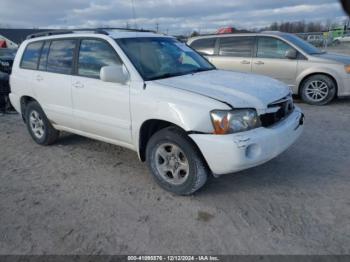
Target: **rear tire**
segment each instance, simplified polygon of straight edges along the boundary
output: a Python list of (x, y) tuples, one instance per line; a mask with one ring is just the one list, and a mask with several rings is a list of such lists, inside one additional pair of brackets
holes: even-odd
[(166, 190), (179, 195), (189, 195), (193, 193), (203, 186), (206, 183), (209, 171), (200, 153), (190, 138), (181, 130), (175, 127), (168, 127), (157, 132), (151, 137), (147, 144), (146, 151), (146, 161), (151, 172), (157, 183)]
[(52, 144), (56, 141), (59, 136), (59, 132), (53, 127), (38, 103), (33, 101), (29, 103), (26, 107), (25, 112), (25, 116), (27, 128), (31, 136), (36, 143), (40, 145), (48, 145)]
[(314, 105), (325, 105), (331, 102), (335, 98), (336, 94), (336, 85), (332, 78), (322, 74), (318, 74), (309, 77), (303, 81), (300, 91), (301, 97), (303, 101), (309, 104)]

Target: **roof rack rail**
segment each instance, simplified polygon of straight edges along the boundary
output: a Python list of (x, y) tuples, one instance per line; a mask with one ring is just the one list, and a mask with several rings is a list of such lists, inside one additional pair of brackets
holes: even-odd
[(137, 29), (126, 28), (112, 27), (107, 27), (103, 28), (87, 28), (69, 29), (55, 30), (49, 31), (45, 31), (28, 35), (25, 39), (31, 39), (44, 36), (58, 35), (63, 34), (68, 34), (78, 32), (90, 31), (97, 34), (103, 34), (108, 35), (110, 34), (106, 31), (109, 30), (118, 30), (122, 31), (141, 32), (151, 32), (155, 33), (156, 32), (151, 30)]
[(95, 33), (108, 35), (109, 34), (105, 31), (101, 29), (62, 29), (64, 30), (59, 30), (45, 31), (28, 35), (26, 38), (26, 39), (30, 39), (45, 36), (57, 35), (64, 34), (68, 34), (73, 33), (77, 31), (91, 31)]
[(155, 33), (156, 31), (144, 29), (139, 29), (129, 28), (113, 27), (103, 27), (101, 28), (96, 28), (99, 30), (116, 30), (127, 31), (142, 32), (150, 32)]
[(53, 31), (45, 31), (37, 33), (31, 34), (26, 37), (26, 39), (30, 39), (43, 36), (47, 36), (54, 35), (71, 33), (73, 31), (69, 30), (55, 30)]

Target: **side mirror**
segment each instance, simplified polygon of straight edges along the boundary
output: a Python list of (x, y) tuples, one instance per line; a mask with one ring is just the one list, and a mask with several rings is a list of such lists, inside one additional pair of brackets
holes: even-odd
[(285, 56), (286, 58), (291, 59), (296, 59), (297, 57), (297, 51), (295, 49), (291, 49), (287, 51), (286, 50)]
[(100, 73), (100, 79), (105, 82), (109, 82), (116, 83), (125, 84), (129, 79), (129, 75), (124, 65), (114, 65), (110, 66), (105, 66), (101, 68)]

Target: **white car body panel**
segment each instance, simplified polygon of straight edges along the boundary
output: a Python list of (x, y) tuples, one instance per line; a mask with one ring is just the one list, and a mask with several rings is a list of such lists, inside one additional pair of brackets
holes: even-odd
[[(145, 33), (122, 33), (109, 36), (100, 34), (82, 33), (75, 33), (72, 37), (80, 37), (104, 39), (110, 43), (120, 57), (130, 77), (126, 84), (108, 83), (100, 80), (78, 76), (63, 75), (32, 70), (21, 69), (19, 65), (22, 54), (26, 45), (31, 42), (40, 40), (64, 38), (68, 35), (61, 35), (37, 38), (25, 41), (18, 50), (13, 66), (13, 70), (10, 80), (12, 91), (10, 95), (11, 102), (17, 111), (21, 113), (21, 97), (26, 96), (33, 98), (40, 104), (55, 128), (129, 148), (138, 152), (140, 157), (140, 131), (143, 124), (151, 120), (160, 120), (169, 122), (183, 129), (198, 146), (214, 174), (230, 173), (262, 163), (281, 153), (296, 140), (302, 131), (302, 127), (297, 127), (302, 116), (298, 109), (290, 116), (276, 126), (269, 128), (263, 127), (248, 131), (230, 135), (214, 135), (210, 112), (215, 109), (228, 110), (235, 108), (255, 108), (259, 114), (266, 113), (269, 104), (280, 99), (284, 98), (290, 94), (290, 90), (285, 84), (267, 77), (250, 74), (216, 70), (197, 73), (176, 77), (144, 82), (139, 74), (128, 58), (112, 38), (125, 37), (141, 37), (160, 36), (155, 34)], [(248, 137), (250, 141), (260, 145), (261, 156), (251, 159), (241, 157), (243, 147), (247, 148), (249, 144), (237, 145), (240, 137)], [(223, 166), (223, 162), (231, 163)], [(36, 80), (39, 74), (41, 80)]]
[(268, 104), (289, 95), (290, 91), (288, 87), (276, 80), (263, 76), (244, 73), (233, 73), (229, 71), (218, 70), (204, 72), (159, 80), (155, 81), (160, 84), (165, 85), (210, 97), (228, 103), (233, 107), (242, 108), (254, 108), (260, 110), (265, 110)]
[[(129, 97), (130, 88), (129, 83), (123, 84), (104, 82), (98, 79), (76, 76), (72, 76), (72, 81), (71, 85), (73, 104), (73, 114), (79, 125), (78, 129), (82, 131), (115, 140), (119, 140), (126, 143), (131, 143), (131, 125)], [(96, 103), (96, 101), (103, 101), (103, 103)]]
[(72, 77), (66, 75), (47, 72), (40, 71), (28, 70), (32, 72), (33, 78), (33, 82), (35, 86), (35, 91), (38, 101), (42, 101), (41, 105), (50, 120), (54, 123), (59, 123), (64, 126), (70, 126), (73, 128), (79, 128), (78, 124), (76, 120), (73, 116), (72, 91), (71, 87), (71, 83)]
[(304, 129), (299, 124), (301, 113), (300, 109), (296, 108), (294, 112), (283, 121), (270, 128), (258, 128), (243, 133), (231, 134), (220, 136), (191, 134), (190, 136), (196, 143), (204, 155), (206, 156), (207, 162), (213, 173), (218, 176), (224, 174), (236, 172), (265, 163), (280, 154), (293, 144), (299, 137)]

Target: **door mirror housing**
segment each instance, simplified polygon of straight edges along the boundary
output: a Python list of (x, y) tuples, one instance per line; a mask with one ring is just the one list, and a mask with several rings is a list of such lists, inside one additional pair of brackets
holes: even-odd
[(291, 49), (287, 51), (286, 50), (285, 56), (286, 58), (291, 59), (296, 59), (297, 57), (297, 51), (295, 49)]
[(109, 82), (116, 83), (125, 84), (129, 79), (129, 75), (124, 65), (113, 65), (111, 66), (103, 66), (100, 71), (100, 79), (105, 82)]

